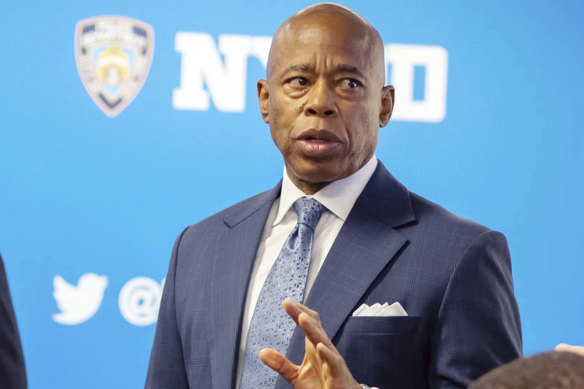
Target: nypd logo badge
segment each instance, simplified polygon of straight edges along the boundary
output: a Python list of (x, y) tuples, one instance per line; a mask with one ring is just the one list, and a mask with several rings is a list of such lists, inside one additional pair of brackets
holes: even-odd
[(77, 23), (75, 34), (75, 54), (78, 71), (85, 88), (92, 99), (103, 112), (110, 117), (114, 117), (127, 107), (136, 96), (142, 87), (148, 75), (153, 56), (154, 44), (154, 32), (151, 26), (139, 20), (118, 16), (102, 16), (82, 20)]

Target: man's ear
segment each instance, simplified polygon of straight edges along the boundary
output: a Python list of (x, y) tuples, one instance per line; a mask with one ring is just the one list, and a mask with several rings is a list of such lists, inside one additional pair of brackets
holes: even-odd
[(257, 83), (257, 91), (260, 109), (260, 111), (264, 121), (269, 124), (269, 107), (268, 103), (269, 97), (269, 88), (267, 80), (260, 79)]
[(393, 110), (394, 104), (394, 99), (395, 93), (393, 85), (389, 85), (382, 88), (381, 99), (381, 109), (379, 119), (379, 127), (385, 127), (388, 123), (390, 119)]

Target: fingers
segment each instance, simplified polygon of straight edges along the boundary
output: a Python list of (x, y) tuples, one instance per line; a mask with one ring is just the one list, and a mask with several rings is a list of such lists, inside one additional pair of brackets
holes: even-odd
[(306, 311), (301, 308), (303, 307), (307, 309), (304, 305), (297, 303), (293, 302), (290, 298), (285, 298), (287, 299), (283, 300), (282, 305), (284, 309), (291, 318), (298, 324), (298, 317), (300, 313), (304, 312)]
[(337, 376), (343, 373), (344, 362), (341, 356), (336, 352), (322, 343), (317, 345), (316, 349), (323, 364), (323, 371), (325, 375), (332, 376)]
[(318, 313), (315, 311), (310, 309), (302, 304), (294, 302), (288, 298), (283, 301), (283, 306), (285, 310), (296, 323), (300, 327), (311, 342), (316, 345), (319, 343), (323, 343), (328, 346), (333, 344), (322, 327)]
[(351, 388), (360, 389), (361, 385), (353, 378), (343, 358), (332, 344), (328, 347), (321, 343), (317, 347), (317, 351), (322, 361), (322, 369), (324, 376), (324, 380), (326, 387), (339, 388)]
[(266, 349), (259, 354), (262, 361), (277, 371), (290, 382), (296, 380), (303, 381), (309, 376), (316, 383), (315, 387), (360, 388), (359, 384), (353, 378), (343, 358), (323, 329), (318, 312), (310, 309), (302, 304), (293, 302), (289, 299), (285, 299), (282, 304), (287, 313), (306, 334), (306, 354), (302, 366), (295, 366), (282, 355), (277, 356), (275, 350), (273, 355), (266, 355), (266, 362), (262, 354)]
[(284, 355), (277, 351), (273, 349), (268, 348), (264, 348), (259, 352), (259, 357), (263, 363), (272, 369), (277, 372), (282, 376), (288, 381), (294, 380), (298, 376), (299, 367), (287, 359)]

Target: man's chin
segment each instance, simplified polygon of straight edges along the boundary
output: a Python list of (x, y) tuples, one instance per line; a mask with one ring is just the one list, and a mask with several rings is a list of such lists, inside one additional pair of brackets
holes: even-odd
[[(338, 166), (328, 166), (325, 164), (320, 165), (300, 166), (295, 169), (290, 169), (287, 164), (287, 172), (289, 177), (296, 186), (308, 194), (312, 194), (321, 189), (330, 183), (345, 177), (342, 172), (334, 168)], [(305, 189), (309, 189), (311, 193), (310, 193)]]

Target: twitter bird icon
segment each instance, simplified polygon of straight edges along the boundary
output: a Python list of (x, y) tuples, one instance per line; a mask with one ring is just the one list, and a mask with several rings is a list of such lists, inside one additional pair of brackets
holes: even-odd
[(57, 313), (52, 316), (53, 320), (61, 324), (70, 325), (76, 325), (84, 322), (91, 318), (98, 310), (102, 302), (105, 289), (108, 284), (108, 278), (105, 276), (100, 276), (94, 273), (86, 273), (80, 277), (76, 286), (70, 284), (59, 275), (55, 276), (53, 281), (54, 289), (53, 295), (61, 312)]

